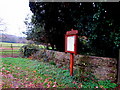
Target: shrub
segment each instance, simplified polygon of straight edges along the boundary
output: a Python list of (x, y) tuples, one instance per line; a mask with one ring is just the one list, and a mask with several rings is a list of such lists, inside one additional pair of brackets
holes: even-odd
[(28, 57), (32, 55), (34, 53), (39, 50), (39, 46), (38, 46), (34, 44), (26, 44), (28, 45), (23, 45), (20, 49), (20, 56), (23, 57)]
[(57, 64), (53, 61), (48, 62), (52, 65), (56, 65)]

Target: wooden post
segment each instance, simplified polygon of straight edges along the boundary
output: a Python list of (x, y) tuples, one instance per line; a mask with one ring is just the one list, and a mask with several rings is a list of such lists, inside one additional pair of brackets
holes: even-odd
[(73, 70), (74, 60), (74, 56), (71, 52), (70, 55), (70, 76), (73, 76)]
[(12, 55), (13, 58), (13, 47), (11, 43)]
[(117, 77), (118, 75), (117, 79), (117, 83), (120, 84), (120, 50), (119, 48), (119, 53), (118, 64), (118, 68), (117, 72), (118, 70), (118, 74)]

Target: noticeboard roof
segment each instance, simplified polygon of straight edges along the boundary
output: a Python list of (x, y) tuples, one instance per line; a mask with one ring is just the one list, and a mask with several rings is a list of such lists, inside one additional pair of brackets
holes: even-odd
[(78, 30), (75, 30), (71, 29), (71, 31), (67, 31), (66, 34), (67, 35), (71, 35), (78, 34)]

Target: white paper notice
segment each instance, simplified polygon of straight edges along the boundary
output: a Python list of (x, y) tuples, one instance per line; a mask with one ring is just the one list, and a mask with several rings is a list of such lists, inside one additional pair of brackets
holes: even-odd
[(68, 37), (67, 38), (67, 51), (74, 51), (74, 46), (75, 40), (75, 36), (70, 36)]

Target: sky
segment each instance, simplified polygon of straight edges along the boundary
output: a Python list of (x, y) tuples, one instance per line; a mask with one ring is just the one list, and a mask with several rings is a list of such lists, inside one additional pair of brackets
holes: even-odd
[(25, 36), (22, 32), (26, 31), (26, 27), (24, 23), (24, 21), (28, 14), (29, 15), (31, 16), (32, 14), (29, 7), (29, 0), (0, 0), (0, 19), (2, 19), (2, 23), (4, 23), (4, 25), (0, 25), (0, 26), (3, 30), (6, 26), (6, 30), (3, 32), (9, 34), (23, 37)]

